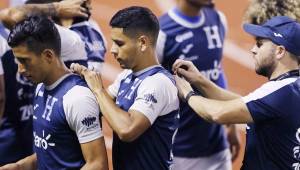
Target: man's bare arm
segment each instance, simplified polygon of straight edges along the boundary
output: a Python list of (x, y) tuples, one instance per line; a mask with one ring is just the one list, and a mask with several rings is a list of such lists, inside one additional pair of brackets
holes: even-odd
[(81, 6), (81, 4), (85, 2), (87, 0), (64, 0), (64, 1), (45, 4), (28, 4), (20, 6), (8, 8), (4, 9), (0, 11), (0, 21), (2, 21), (5, 26), (10, 29), (18, 22), (22, 20), (27, 16), (38, 15), (53, 16), (57, 16), (61, 17), (62, 16), (65, 18), (72, 18), (76, 16), (83, 17), (88, 17), (86, 9)]

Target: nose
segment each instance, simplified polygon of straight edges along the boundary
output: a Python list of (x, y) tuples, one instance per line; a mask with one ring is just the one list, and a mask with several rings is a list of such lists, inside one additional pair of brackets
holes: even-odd
[(25, 73), (26, 71), (25, 67), (21, 64), (19, 62), (18, 64), (18, 72), (21, 74)]
[(113, 42), (111, 49), (110, 50), (111, 54), (115, 55), (113, 56), (116, 57), (118, 53), (117, 45), (114, 43)]

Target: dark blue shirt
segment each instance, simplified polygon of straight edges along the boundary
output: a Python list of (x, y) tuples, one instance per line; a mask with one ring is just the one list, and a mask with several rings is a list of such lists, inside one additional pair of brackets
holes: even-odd
[(242, 170), (296, 170), (300, 168), (300, 113), (299, 115), (300, 107), (300, 80), (296, 77), (291, 77), (281, 80), (269, 81), (249, 95), (243, 98), (254, 121), (255, 122), (247, 125), (247, 134), (245, 155)]

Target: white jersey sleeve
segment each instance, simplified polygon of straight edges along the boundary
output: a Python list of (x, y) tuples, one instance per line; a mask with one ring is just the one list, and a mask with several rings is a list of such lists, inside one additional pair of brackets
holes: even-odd
[(164, 53), (165, 45), (167, 37), (166, 33), (165, 33), (161, 30), (160, 29), (158, 36), (156, 48), (156, 52), (159, 63), (162, 63), (164, 59)]
[(77, 135), (79, 142), (82, 143), (90, 142), (103, 136), (101, 128), (100, 121), (99, 107), (95, 97), (89, 88), (81, 86), (74, 86), (63, 98), (63, 105), (65, 113), (66, 119), (71, 129), (75, 131)]
[(111, 84), (108, 88), (108, 92), (111, 96), (115, 98), (117, 96), (120, 86), (121, 81), (129, 75), (132, 71), (130, 70), (125, 69), (127, 70), (123, 70), (117, 77), (113, 83), (114, 84)]
[(93, 28), (100, 33), (100, 34), (103, 39), (104, 45), (107, 50), (107, 42), (103, 33), (98, 24), (95, 20), (91, 19), (89, 19), (89, 22), (92, 27)]
[(152, 76), (147, 77), (140, 85), (137, 91), (137, 96), (133, 104), (129, 109), (130, 110), (134, 110), (138, 111), (142, 113), (148, 118), (152, 125), (158, 116), (162, 116), (167, 114), (175, 110), (178, 110), (179, 106), (179, 100), (177, 94), (177, 89), (170, 79), (163, 74), (159, 73)]
[(222, 25), (224, 26), (225, 32), (226, 34), (228, 31), (228, 25), (226, 17), (223, 12), (219, 11), (217, 11), (221, 21)]
[(56, 24), (56, 28), (57, 28), (60, 35), (61, 41), (61, 57), (64, 62), (68, 61), (81, 60), (87, 60), (87, 54), (85, 48), (85, 44), (81, 39), (80, 37), (76, 32), (64, 27), (60, 26)]
[(1, 59), (0, 61), (0, 75), (3, 75), (4, 73), (2, 63)]

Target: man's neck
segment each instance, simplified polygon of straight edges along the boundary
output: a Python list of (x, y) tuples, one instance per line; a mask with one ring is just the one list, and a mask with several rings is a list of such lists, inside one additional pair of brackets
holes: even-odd
[(283, 67), (283, 66), (278, 68), (274, 70), (269, 79), (270, 80), (274, 79), (285, 73), (289, 72), (290, 71), (299, 69), (299, 68), (298, 64), (294, 64), (295, 65), (287, 67)]
[(44, 82), (45, 85), (48, 86), (52, 85), (54, 83), (62, 77), (67, 74), (70, 73), (70, 70), (66, 68), (66, 66), (62, 63), (60, 63), (62, 64), (57, 67), (53, 68), (53, 71), (49, 73), (51, 75), (49, 75), (47, 80), (45, 81)]
[(201, 7), (197, 7), (192, 5), (185, 1), (179, 1), (177, 7), (181, 13), (182, 12), (184, 15), (192, 17), (200, 15), (199, 14), (200, 9), (201, 11)]
[(141, 58), (141, 59), (135, 67), (133, 68), (132, 69), (133, 72), (137, 72), (149, 67), (156, 65), (159, 65), (159, 63), (156, 56), (155, 57), (155, 53), (151, 52), (146, 52), (144, 53), (149, 55), (145, 55), (139, 58)]

